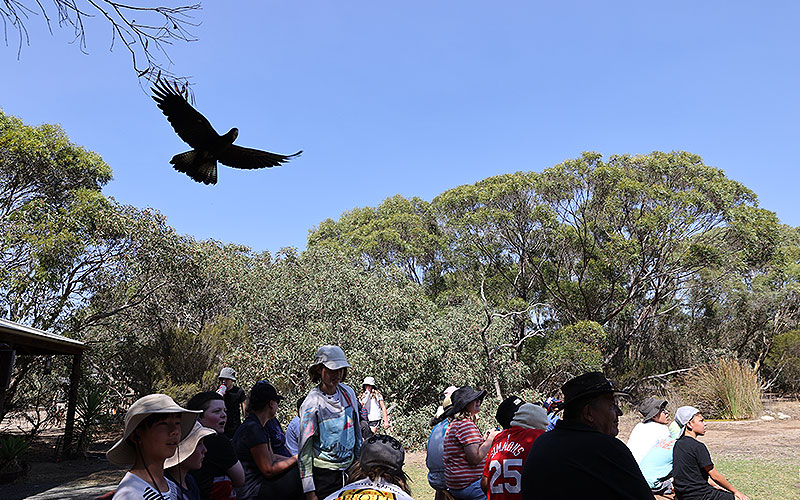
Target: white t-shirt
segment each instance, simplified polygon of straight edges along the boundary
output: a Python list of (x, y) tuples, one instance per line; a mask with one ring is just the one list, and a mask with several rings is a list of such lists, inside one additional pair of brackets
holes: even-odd
[(670, 437), (668, 426), (651, 420), (645, 423), (640, 422), (633, 429), (627, 442), (627, 445), (631, 451), (637, 463), (640, 463), (645, 456), (656, 443), (662, 439)]
[(396, 485), (379, 480), (375, 482), (367, 478), (362, 480), (351, 483), (325, 498), (324, 500), (358, 500), (363, 498), (367, 498), (371, 500), (413, 500), (413, 498)]
[(367, 420), (372, 421), (381, 420), (382, 414), (380, 403), (383, 399), (382, 395), (373, 391), (371, 392), (366, 392), (362, 399), (361, 404), (367, 408), (368, 415)]
[(157, 491), (147, 482), (132, 473), (127, 472), (119, 484), (113, 496), (113, 500), (178, 500), (178, 486), (168, 479), (166, 480), (170, 491), (161, 493)]

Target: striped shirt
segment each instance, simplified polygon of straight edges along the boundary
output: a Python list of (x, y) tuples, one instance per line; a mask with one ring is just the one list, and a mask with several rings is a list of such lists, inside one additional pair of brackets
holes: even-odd
[(480, 445), (483, 441), (483, 437), (475, 423), (469, 419), (462, 419), (451, 422), (447, 429), (444, 441), (445, 480), (448, 488), (453, 489), (462, 489), (480, 479), (485, 464), (470, 465), (467, 461), (464, 448), (469, 445), (474, 444)]

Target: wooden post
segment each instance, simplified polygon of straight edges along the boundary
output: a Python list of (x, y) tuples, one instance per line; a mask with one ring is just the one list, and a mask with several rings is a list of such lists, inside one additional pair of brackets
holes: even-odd
[(75, 450), (73, 450), (73, 442), (74, 424), (80, 379), (80, 366), (82, 357), (82, 353), (73, 354), (73, 359), (68, 398), (68, 404), (65, 429), (63, 440), (63, 449), (62, 458), (69, 458), (75, 454)]
[(0, 343), (0, 421), (5, 414), (3, 410), (4, 406), (6, 391), (9, 385), (14, 364), (15, 356), (15, 351), (13, 345), (6, 343)]

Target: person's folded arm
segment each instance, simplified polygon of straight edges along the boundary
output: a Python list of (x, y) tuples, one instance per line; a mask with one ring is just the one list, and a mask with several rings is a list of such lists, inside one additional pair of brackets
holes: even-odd
[(268, 443), (262, 443), (250, 448), (250, 452), (260, 472), (266, 477), (271, 478), (289, 469), (297, 463), (297, 456), (279, 458), (272, 453)]

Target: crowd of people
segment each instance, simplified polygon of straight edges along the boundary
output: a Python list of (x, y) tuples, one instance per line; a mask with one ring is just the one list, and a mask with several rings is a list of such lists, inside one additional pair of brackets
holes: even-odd
[[(266, 379), (254, 384), (248, 394), (236, 385), (236, 371), (229, 367), (222, 368), (218, 390), (198, 393), (182, 407), (165, 394), (151, 394), (136, 401), (125, 414), (123, 436), (106, 454), (110, 462), (130, 468), (110, 497), (121, 500), (227, 500), (236, 499), (375, 500), (412, 500), (408, 477), (403, 470), (405, 451), (400, 441), (388, 435), (391, 425), (386, 405), (373, 377), (365, 377), (359, 397), (345, 382), (349, 365), (340, 346), (320, 346), (307, 372), (314, 388), (294, 406), (297, 412), (284, 431), (276, 416), (283, 397)], [(495, 416), (499, 427), (480, 432), (477, 420), (486, 392), (469, 386), (448, 387), (432, 421), (427, 450), (428, 480), (438, 500), (492, 500), (597, 498), (604, 499), (653, 499), (655, 495), (673, 496), (680, 500), (749, 500), (715, 468), (707, 449), (697, 438), (706, 434), (702, 413), (690, 406), (679, 407), (671, 424), (666, 400), (650, 397), (638, 406), (643, 418), (631, 432), (627, 445), (617, 438), (620, 412), (617, 398), (624, 395), (600, 372), (589, 372), (562, 385), (563, 399), (549, 398), (538, 405), (513, 396), (502, 401)]]

